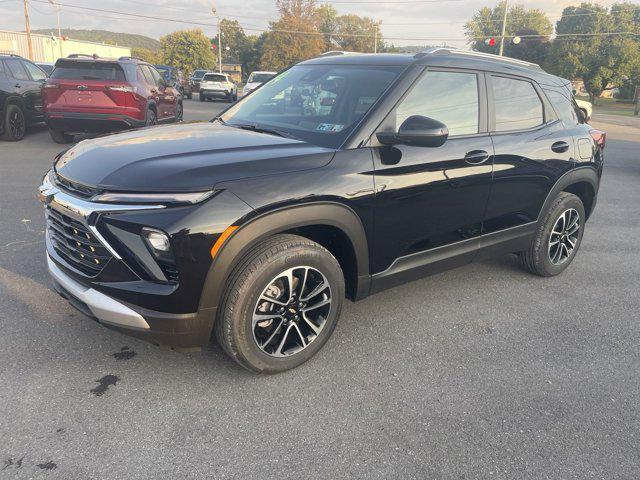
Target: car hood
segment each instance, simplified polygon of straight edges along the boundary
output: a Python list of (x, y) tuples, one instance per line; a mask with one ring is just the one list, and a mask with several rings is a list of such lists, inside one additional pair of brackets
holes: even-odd
[(319, 168), (330, 162), (335, 151), (292, 139), (225, 126), (218, 123), (197, 123), (147, 128), (83, 141), (65, 152), (56, 160), (55, 171), (67, 180), (102, 189), (113, 191), (166, 192), (171, 191), (202, 191), (212, 188), (219, 182)]

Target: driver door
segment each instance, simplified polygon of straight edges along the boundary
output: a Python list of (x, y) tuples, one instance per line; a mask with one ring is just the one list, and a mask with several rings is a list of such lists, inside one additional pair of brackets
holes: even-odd
[(404, 145), (382, 146), (373, 136), (376, 192), (375, 207), (375, 229), (373, 254), (374, 272), (382, 272), (374, 276), (373, 288), (389, 286), (407, 280), (407, 275), (417, 277), (470, 262), (477, 252), (484, 213), (490, 191), (493, 168), (493, 146), (487, 131), (487, 106), (484, 74), (478, 72), (446, 69), (440, 70), (430, 69), (425, 71), (384, 121), (378, 131), (397, 131), (404, 120), (413, 115), (420, 115), (437, 120), (447, 125), (449, 132), (448, 140), (440, 147), (431, 147)]

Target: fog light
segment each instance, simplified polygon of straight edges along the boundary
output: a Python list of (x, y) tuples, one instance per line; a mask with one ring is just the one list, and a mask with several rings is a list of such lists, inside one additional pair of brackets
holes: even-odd
[(160, 231), (156, 230), (147, 229), (143, 229), (143, 234), (151, 248), (157, 251), (162, 252), (168, 252), (170, 249), (170, 244), (168, 236), (164, 233)]

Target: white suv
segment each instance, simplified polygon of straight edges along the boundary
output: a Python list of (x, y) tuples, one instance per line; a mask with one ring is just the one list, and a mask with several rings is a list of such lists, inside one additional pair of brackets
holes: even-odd
[(204, 101), (208, 99), (220, 98), (225, 99), (230, 102), (237, 100), (237, 85), (231, 80), (227, 74), (221, 73), (208, 72), (203, 77), (200, 83), (199, 96), (200, 101)]
[(243, 96), (249, 93), (259, 86), (271, 79), (278, 72), (266, 71), (254, 71), (249, 76), (245, 85), (243, 89)]

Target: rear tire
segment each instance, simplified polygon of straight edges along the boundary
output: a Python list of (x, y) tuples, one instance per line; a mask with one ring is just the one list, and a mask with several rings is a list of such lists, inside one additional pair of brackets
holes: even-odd
[(583, 202), (576, 195), (565, 192), (561, 192), (556, 198), (540, 223), (529, 247), (524, 251), (519, 253), (520, 264), (526, 270), (537, 275), (546, 277), (558, 275), (568, 267), (575, 257), (581, 244), (586, 218)]
[(66, 132), (50, 129), (49, 130), (50, 135), (54, 142), (60, 144), (66, 144), (73, 143), (74, 139), (74, 135), (65, 133)]
[(21, 107), (10, 103), (6, 108), (2, 124), (3, 128), (2, 139), (8, 141), (18, 141), (25, 137), (26, 131), (26, 117)]
[(176, 106), (176, 114), (175, 119), (176, 117), (176, 122), (181, 122), (183, 119), (183, 104), (180, 102), (178, 102)]
[(285, 371), (299, 366), (318, 352), (331, 336), (340, 314), (345, 293), (344, 277), (338, 261), (324, 247), (306, 238), (282, 233), (272, 237), (259, 244), (238, 262), (228, 281), (214, 329), (217, 340), (225, 352), (240, 365), (251, 371), (270, 374)]
[(204, 102), (205, 101), (205, 97), (201, 94), (199, 94), (199, 100), (200, 102)]

